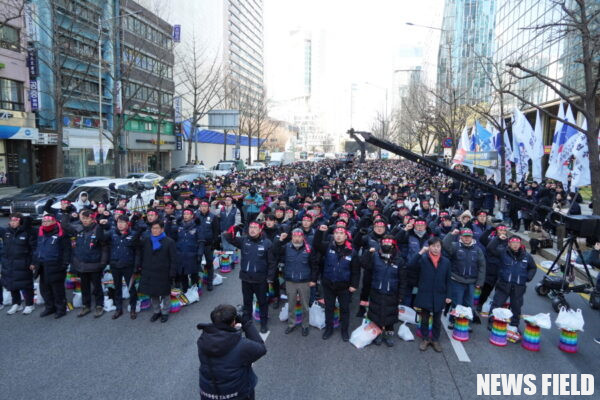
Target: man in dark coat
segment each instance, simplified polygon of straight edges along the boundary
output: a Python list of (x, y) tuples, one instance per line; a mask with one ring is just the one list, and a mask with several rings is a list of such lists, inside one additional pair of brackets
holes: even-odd
[(66, 313), (65, 277), (70, 258), (71, 242), (68, 236), (64, 234), (61, 226), (57, 221), (53, 214), (42, 216), (42, 222), (38, 233), (36, 249), (33, 254), (33, 259), (32, 263), (40, 277), (40, 290), (45, 303), (45, 309), (40, 315), (41, 318), (55, 313), (55, 319), (62, 318)]
[(267, 298), (268, 286), (268, 282), (272, 282), (275, 278), (276, 264), (276, 260), (272, 252), (272, 242), (262, 234), (262, 225), (255, 221), (250, 221), (248, 225), (248, 235), (240, 237), (235, 236), (235, 229), (229, 229), (231, 230), (223, 235), (224, 239), (241, 250), (241, 260), (239, 277), (242, 282), (242, 291), (245, 317), (252, 316), (253, 298), (256, 296), (260, 312), (261, 327), (260, 329), (261, 333), (268, 333), (268, 302)]
[(323, 288), (325, 307), (326, 326), (323, 335), (325, 341), (333, 335), (333, 316), (336, 300), (339, 301), (341, 333), (343, 341), (349, 341), (349, 311), (351, 296), (357, 289), (360, 279), (360, 261), (350, 241), (346, 229), (342, 227), (335, 227), (331, 240), (325, 237), (325, 233), (328, 229), (327, 225), (321, 225), (315, 237), (314, 242), (315, 247), (324, 258), (324, 263), (321, 280)]
[[(110, 267), (113, 278), (115, 291), (114, 300), (116, 310), (111, 319), (118, 319), (123, 313), (123, 280), (125, 280), (129, 293), (130, 315), (131, 319), (136, 319), (137, 294), (135, 285), (131, 284), (135, 265), (139, 265), (139, 261), (135, 261), (139, 256), (139, 235), (136, 231), (132, 231), (129, 226), (129, 217), (122, 215), (117, 219), (115, 227), (111, 228), (107, 235), (107, 240), (110, 246)], [(105, 222), (101, 222), (105, 227), (110, 226)]]
[[(252, 364), (265, 355), (267, 351), (264, 342), (258, 333), (251, 318), (240, 318), (232, 305), (219, 305), (210, 314), (212, 324), (198, 324), (197, 329), (204, 331), (197, 342), (200, 365), (199, 381), (201, 400), (224, 399), (251, 400), (255, 399), (254, 392), (258, 379), (252, 369)], [(242, 330), (246, 337), (241, 336)]]
[[(72, 224), (66, 220), (70, 217), (66, 215), (63, 221), (63, 228), (68, 232), (70, 236), (75, 237), (75, 242), (71, 254), (71, 265), (74, 270), (78, 272), (81, 279), (81, 289), (83, 308), (77, 317), (82, 317), (91, 312), (91, 295), (94, 294), (96, 309), (94, 316), (96, 319), (104, 314), (104, 297), (102, 285), (102, 272), (107, 264), (109, 256), (109, 249), (106, 245), (105, 238), (104, 229), (96, 223), (91, 210), (84, 209), (79, 213), (80, 224)], [(92, 293), (92, 284), (94, 288)]]
[[(418, 271), (418, 291), (414, 303), (415, 307), (421, 308), (420, 319), (421, 317), (421, 331), (423, 340), (419, 347), (421, 351), (425, 351), (430, 344), (437, 353), (442, 351), (439, 341), (441, 330), (441, 315), (446, 304), (451, 304), (451, 288), (450, 284), (451, 272), (451, 268), (450, 261), (441, 254), (442, 247), (441, 240), (435, 237), (428, 240), (427, 245), (418, 252), (409, 263), (409, 268), (414, 269)], [(432, 335), (432, 341), (429, 340), (429, 331), (428, 322), (430, 314), (433, 314)]]
[(394, 325), (398, 318), (398, 306), (402, 300), (406, 286), (406, 267), (405, 262), (399, 254), (394, 237), (390, 235), (385, 235), (379, 241), (375, 242), (375, 246), (364, 252), (361, 265), (373, 275), (370, 281), (371, 290), (369, 294), (369, 306), (367, 317), (381, 328), (383, 333), (376, 338), (374, 343), (379, 346), (383, 340), (388, 347), (393, 347)]
[(212, 292), (213, 288), (214, 273), (213, 256), (214, 249), (218, 247), (220, 239), (220, 226), (217, 215), (216, 216), (210, 212), (209, 202), (206, 200), (201, 200), (197, 215), (198, 223), (198, 227), (200, 235), (200, 241), (199, 258), (198, 263), (200, 264), (202, 260), (202, 256), (204, 256), (206, 262), (204, 268), (207, 275), (207, 290)]
[[(495, 287), (495, 291), (490, 310), (502, 306), (510, 297), (510, 308), (513, 314), (510, 324), (518, 329), (523, 301), (527, 283), (533, 279), (537, 270), (537, 267), (532, 257), (525, 249), (520, 237), (516, 236), (512, 236), (508, 241), (508, 247), (503, 247), (499, 240), (493, 240), (488, 246), (488, 251), (500, 259), (500, 263), (498, 271), (498, 280)], [(490, 330), (493, 319), (489, 318), (489, 328)], [(506, 239), (503, 235), (500, 239), (504, 240)]]
[[(8, 228), (0, 228), (0, 236), (2, 237), (4, 249), (2, 255), (1, 282), (6, 289), (11, 292), (12, 300), (12, 305), (6, 314), (10, 315), (22, 310), (25, 315), (29, 314), (34, 310), (33, 273), (34, 268), (31, 262), (36, 243), (36, 238), (20, 213), (12, 213), (9, 218), (9, 224)], [(21, 291), (25, 299), (25, 309), (21, 304)]]
[(154, 221), (150, 227), (151, 236), (142, 240), (140, 252), (140, 264), (138, 268), (141, 272), (141, 276), (139, 288), (139, 292), (143, 293), (150, 296), (153, 310), (153, 314), (150, 320), (152, 323), (160, 318), (162, 323), (167, 322), (170, 310), (171, 279), (175, 277), (177, 269), (176, 246), (174, 241), (165, 235), (164, 228), (164, 223), (161, 221)]
[(170, 233), (167, 235), (175, 241), (177, 253), (177, 276), (181, 285), (181, 289), (186, 292), (190, 286), (190, 277), (192, 286), (199, 284), (199, 278), (200, 266), (202, 255), (201, 241), (202, 237), (198, 224), (194, 217), (194, 213), (193, 209), (184, 209), (182, 220), (179, 224), (172, 226), (171, 223), (167, 223)]
[(303, 230), (298, 227), (291, 232), (291, 240), (287, 240), (289, 235), (285, 232), (280, 234), (275, 241), (273, 247), (273, 252), (276, 258), (283, 260), (283, 274), (286, 284), (286, 292), (288, 300), (288, 326), (284, 332), (287, 334), (291, 333), (295, 327), (295, 309), (296, 297), (299, 297), (302, 308), (302, 335), (307, 336), (309, 332), (309, 308), (310, 292), (311, 288), (316, 286), (318, 271), (318, 259), (315, 252), (310, 245), (306, 242)]

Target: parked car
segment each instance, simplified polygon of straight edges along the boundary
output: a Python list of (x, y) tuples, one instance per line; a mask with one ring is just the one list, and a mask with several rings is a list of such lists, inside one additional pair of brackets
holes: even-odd
[(179, 183), (185, 181), (191, 182), (196, 179), (205, 179), (213, 176), (212, 171), (208, 170), (202, 171), (192, 168), (193, 169), (175, 170), (170, 172), (158, 183), (161, 185), (165, 185), (172, 181), (178, 182)]
[[(82, 185), (69, 192), (64, 198), (74, 203), (79, 199), (80, 193), (85, 192), (88, 194), (88, 200), (98, 202), (125, 197), (129, 199), (128, 209), (133, 211), (138, 210), (142, 210), (154, 198), (156, 189), (152, 182), (133, 179), (108, 179), (97, 181)], [(60, 208), (60, 201), (58, 201), (51, 206), (56, 209)]]
[(236, 171), (242, 171), (246, 169), (246, 166), (243, 160), (229, 160), (221, 161), (214, 166), (210, 170), (213, 174), (213, 176), (223, 176)]
[(59, 178), (38, 184), (31, 192), (25, 193), (25, 191), (11, 197), (10, 212), (20, 212), (25, 216), (29, 216), (35, 220), (40, 220), (43, 213), (43, 208), (47, 201), (53, 198), (59, 201), (75, 188), (92, 183), (92, 182), (110, 180), (106, 177), (88, 177), (80, 178), (69, 177), (65, 178)]
[(257, 170), (261, 170), (267, 168), (267, 166), (265, 163), (261, 162), (255, 162), (248, 166), (246, 166), (246, 169)]
[(0, 211), (5, 216), (9, 214), (11, 210), (11, 203), (16, 199), (20, 197), (25, 197), (38, 192), (44, 183), (40, 182), (41, 183), (36, 183), (26, 188), (20, 190), (16, 193), (0, 199)]
[(153, 182), (158, 182), (163, 179), (163, 176), (150, 172), (139, 172), (137, 173), (129, 173), (126, 177), (126, 179), (130, 179), (145, 180)]

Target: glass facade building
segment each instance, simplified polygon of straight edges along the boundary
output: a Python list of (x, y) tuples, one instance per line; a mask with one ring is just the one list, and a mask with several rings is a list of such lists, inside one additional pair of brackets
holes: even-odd
[[(555, 22), (561, 19), (561, 9), (549, 1), (525, 0), (498, 0), (498, 6), (496, 18), (496, 31), (495, 58), (496, 62), (503, 65), (513, 62), (520, 62), (523, 66), (579, 89), (583, 86), (583, 72), (581, 64), (574, 62), (580, 53), (577, 37), (569, 36), (559, 39), (555, 35), (547, 30), (542, 31), (530, 28)], [(540, 105), (558, 102), (558, 96), (550, 88), (534, 78), (517, 81), (514, 90), (532, 103)], [(508, 101), (508, 108), (516, 107), (523, 108), (516, 98), (509, 96)]]
[(489, 84), (484, 71), (481, 68), (482, 58), (490, 58), (493, 54), (494, 28), (496, 5), (496, 0), (446, 0), (445, 5), (442, 26), (442, 31), (438, 56), (438, 67), (437, 86), (441, 93), (450, 88), (455, 90), (460, 103), (465, 104), (479, 103), (487, 98), (489, 91)]

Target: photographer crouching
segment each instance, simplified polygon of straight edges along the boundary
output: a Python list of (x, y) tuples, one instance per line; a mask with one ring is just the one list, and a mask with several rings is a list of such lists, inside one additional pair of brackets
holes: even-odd
[[(210, 314), (212, 324), (198, 324), (197, 329), (204, 331), (197, 342), (200, 365), (200, 392), (202, 400), (254, 400), (254, 389), (257, 383), (257, 378), (252, 369), (252, 364), (266, 354), (266, 347), (252, 321), (252, 317), (242, 319), (242, 313), (237, 311), (234, 306), (226, 304), (217, 306)], [(241, 334), (243, 330), (245, 337)]]

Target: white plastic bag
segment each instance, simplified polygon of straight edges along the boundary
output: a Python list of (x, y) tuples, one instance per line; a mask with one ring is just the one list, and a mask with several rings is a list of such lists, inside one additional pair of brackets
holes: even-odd
[(130, 298), (130, 294), (127, 285), (122, 285), (122, 298), (124, 299), (128, 299)]
[(219, 274), (214, 274), (213, 282), (213, 286), (217, 286), (222, 284), (223, 282), (223, 277)]
[(473, 318), (472, 308), (460, 305), (457, 305), (450, 313), (452, 316), (457, 317), (467, 318), (468, 320), (472, 320)]
[(407, 341), (413, 341), (415, 340), (414, 336), (408, 327), (406, 322), (402, 324), (401, 324), (398, 331), (398, 335), (402, 340)]
[(199, 301), (198, 287), (195, 285), (193, 285), (186, 291), (185, 296), (188, 300), (188, 304), (191, 304)]
[(12, 298), (11, 293), (7, 290), (3, 288), (3, 298), (2, 305), (11, 305), (12, 303)]
[(491, 297), (488, 297), (488, 298), (484, 304), (483, 304), (481, 312), (484, 314), (489, 314), (489, 313), (491, 309), (491, 305), (492, 301)]
[(35, 282), (37, 283), (34, 283), (34, 304), (39, 305), (43, 305), (45, 302), (42, 295), (41, 296), (41, 292), (39, 288), (39, 283)]
[(82, 303), (82, 296), (80, 292), (75, 292), (73, 296), (73, 299), (72, 304), (74, 308), (80, 308), (83, 306)]
[(548, 313), (539, 313), (539, 314), (531, 316), (525, 316), (524, 319), (526, 321), (543, 329), (550, 329), (551, 327), (551, 323), (550, 314)]
[(373, 340), (382, 333), (381, 329), (374, 323), (364, 318), (362, 324), (353, 331), (350, 337), (350, 341), (353, 345), (359, 349), (363, 348), (372, 343)]
[(407, 306), (399, 305), (398, 308), (398, 318), (399, 320), (407, 323), (416, 324), (417, 319), (417, 315), (416, 311), (412, 308)]
[(555, 322), (558, 328), (573, 331), (583, 331), (584, 321), (581, 310), (579, 309), (575, 310), (569, 309), (568, 310), (562, 307)]
[[(136, 303), (136, 313), (139, 313), (141, 310), (141, 301), (138, 300)], [(129, 304), (127, 307), (127, 311), (130, 312), (131, 312), (131, 307)]]
[(289, 304), (286, 302), (285, 304), (281, 309), (279, 313), (279, 320), (282, 322), (284, 322), (288, 320)]
[(497, 319), (507, 321), (511, 319), (513, 315), (512, 311), (508, 309), (504, 308), (496, 308), (492, 310), (492, 315)]
[(319, 305), (319, 304), (316, 300), (311, 306), (309, 310), (309, 322), (310, 326), (313, 326), (319, 329), (323, 329), (325, 326), (325, 312), (323, 307)]
[(114, 306), (113, 300), (106, 296), (104, 296), (104, 311), (108, 312), (115, 311), (116, 309), (115, 304)]

